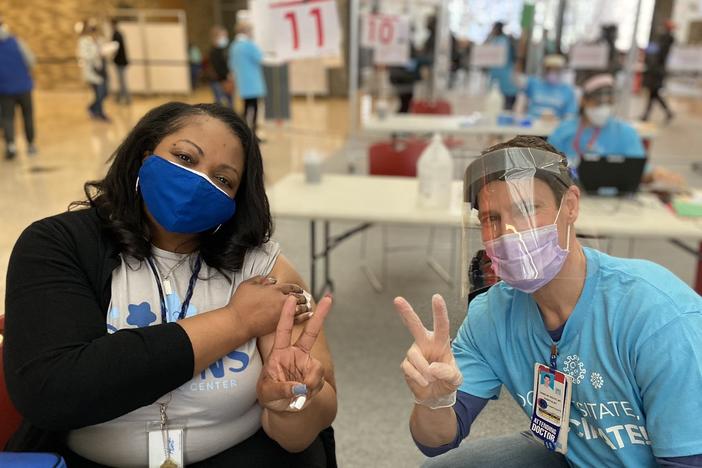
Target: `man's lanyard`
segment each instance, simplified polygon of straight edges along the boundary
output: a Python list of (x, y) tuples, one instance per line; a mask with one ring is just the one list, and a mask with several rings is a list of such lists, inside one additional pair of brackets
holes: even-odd
[[(578, 127), (573, 144), (575, 150), (577, 155), (583, 155), (584, 153), (580, 147), (580, 142), (582, 134), (585, 128), (582, 124), (579, 124)], [(593, 131), (592, 135), (587, 144), (585, 151), (588, 152), (590, 151), (593, 145), (599, 136), (601, 132), (601, 127), (595, 127)]]
[[(185, 318), (186, 313), (190, 303), (201, 267), (201, 258), (198, 254), (194, 267), (193, 272), (190, 278), (187, 292), (179, 313), (177, 320), (181, 320)], [(150, 256), (146, 258), (148, 262), (156, 280), (160, 301), (162, 324), (168, 323), (167, 316), (167, 310), (163, 291), (160, 276)]]
[(557, 365), (558, 349), (556, 343), (552, 343), (551, 347), (550, 364), (550, 370), (554, 373), (557, 369)]

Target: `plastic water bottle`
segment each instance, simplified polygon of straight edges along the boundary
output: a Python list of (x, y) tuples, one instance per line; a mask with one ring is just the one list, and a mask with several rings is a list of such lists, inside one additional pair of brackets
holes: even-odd
[(453, 161), (450, 153), (444, 144), (440, 135), (435, 133), (431, 142), (422, 153), (417, 163), (417, 171), (419, 186), (418, 203), (421, 208), (438, 209), (449, 209), (450, 203), (453, 168)]
[(322, 159), (318, 152), (314, 150), (307, 150), (303, 158), (303, 161), (305, 177), (305, 182), (308, 184), (317, 184), (321, 182), (322, 172), (321, 163), (322, 165)]

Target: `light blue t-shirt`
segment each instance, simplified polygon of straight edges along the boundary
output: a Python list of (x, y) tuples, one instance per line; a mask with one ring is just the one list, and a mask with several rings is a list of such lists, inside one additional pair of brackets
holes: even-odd
[(541, 78), (532, 76), (528, 78), (526, 86), (524, 91), (528, 100), (528, 104), (527, 113), (534, 118), (539, 118), (546, 109), (550, 109), (560, 120), (577, 115), (578, 109), (578, 105), (573, 87), (565, 83), (550, 84)]
[(230, 69), (234, 74), (237, 89), (241, 98), (244, 99), (261, 98), (266, 96), (266, 85), (264, 79), (262, 65), (263, 54), (261, 50), (254, 42), (247, 38), (239, 37), (230, 45), (228, 64)]
[[(620, 119), (611, 117), (601, 129), (599, 134), (592, 144), (588, 147), (596, 128), (589, 126), (584, 128), (580, 136), (579, 147), (581, 153), (605, 155), (617, 155), (640, 158), (644, 158), (646, 153), (639, 134), (631, 125)], [(561, 123), (548, 138), (548, 142), (568, 157), (569, 163), (575, 163), (580, 155), (576, 149), (575, 139), (581, 120), (578, 118), (567, 120)]]
[[(585, 247), (588, 274), (581, 296), (567, 321), (558, 345), (557, 369), (573, 376), (573, 386), (567, 459), (574, 466), (617, 466), (656, 467), (655, 457), (673, 457), (702, 454), (702, 298), (665, 268), (647, 261), (615, 258)], [(551, 339), (533, 297), (501, 282), (471, 302), (468, 314), (453, 343), (453, 352), (464, 379), (459, 390), (481, 398), (496, 398), (503, 384), (530, 417), (533, 403), (533, 371), (535, 362), (549, 363)]]

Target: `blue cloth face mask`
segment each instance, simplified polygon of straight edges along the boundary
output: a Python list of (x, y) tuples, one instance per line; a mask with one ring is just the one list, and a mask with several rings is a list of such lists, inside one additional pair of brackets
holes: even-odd
[(169, 161), (157, 155), (151, 155), (145, 159), (140, 169), (137, 184), (141, 191), (146, 207), (160, 225), (170, 232), (193, 234), (214, 229), (232, 218), (236, 210), (236, 202), (221, 189), (212, 183), (206, 175)]

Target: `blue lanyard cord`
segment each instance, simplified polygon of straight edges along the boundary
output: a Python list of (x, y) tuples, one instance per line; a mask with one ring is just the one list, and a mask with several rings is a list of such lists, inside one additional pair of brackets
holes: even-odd
[[(194, 288), (198, 278), (199, 273), (201, 269), (201, 258), (198, 254), (194, 267), (193, 272), (190, 278), (187, 292), (177, 319), (180, 320), (184, 319), (194, 292)], [(160, 277), (157, 269), (151, 257), (147, 257), (147, 261), (155, 277), (159, 295), (161, 311), (162, 324), (168, 323), (166, 305)]]
[(550, 366), (550, 370), (553, 371), (557, 370), (557, 363), (558, 349), (556, 344), (552, 343), (551, 347)]

